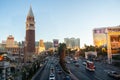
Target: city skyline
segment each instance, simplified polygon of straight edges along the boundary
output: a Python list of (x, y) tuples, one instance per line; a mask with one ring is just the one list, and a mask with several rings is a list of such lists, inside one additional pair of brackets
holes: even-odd
[(34, 0), (24, 1), (14, 1), (16, 0), (8, 1), (2, 1), (4, 0), (0, 1), (0, 7), (1, 13), (0, 18), (1, 16), (0, 22), (1, 22), (0, 26), (1, 30), (0, 39), (0, 43), (2, 40), (6, 40), (6, 39), (9, 35), (13, 35), (14, 36), (16, 41), (25, 41), (25, 33), (26, 23), (25, 25), (27, 15), (31, 4), (33, 12), (34, 13), (35, 21), (36, 33), (35, 38), (36, 36), (36, 41), (38, 41), (43, 38), (44, 42), (49, 41), (53, 41), (53, 39), (59, 39), (60, 42), (64, 42), (64, 38), (72, 38), (70, 37), (80, 38), (80, 44), (81, 48), (84, 44), (91, 45), (93, 45), (93, 35), (92, 30), (95, 28), (100, 27), (104, 27), (115, 26), (120, 25), (119, 20), (120, 22), (120, 12), (119, 8), (120, 8), (119, 2), (120, 2), (119, 0), (105, 0), (107, 1), (102, 0), (98, 1), (92, 0), (90, 1), (86, 0), (65, 0), (57, 1), (53, 0), (49, 1), (49, 0), (44, 1), (40, 0), (32, 1)]

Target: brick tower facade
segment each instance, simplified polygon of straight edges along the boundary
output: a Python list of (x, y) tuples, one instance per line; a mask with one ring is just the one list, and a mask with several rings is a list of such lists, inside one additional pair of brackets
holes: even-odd
[(32, 57), (35, 52), (35, 24), (33, 12), (31, 6), (30, 8), (27, 16), (26, 23), (26, 35), (25, 48), (25, 62), (29, 62), (30, 60), (30, 62), (34, 59)]

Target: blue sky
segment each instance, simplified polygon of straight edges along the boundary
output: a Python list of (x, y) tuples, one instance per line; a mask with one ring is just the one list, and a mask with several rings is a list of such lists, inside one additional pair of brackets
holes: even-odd
[(90, 45), (92, 44), (93, 46), (93, 35), (92, 31), (94, 28), (101, 27), (115, 26), (120, 25), (120, 0), (0, 0), (0, 43), (2, 40), (6, 40), (6, 39), (10, 34), (14, 36), (16, 41), (23, 41), (25, 38), (25, 27), (26, 17), (28, 13), (31, 4), (35, 18), (36, 25), (35, 23), (36, 31), (36, 41), (38, 41), (41, 39), (43, 39), (45, 43), (45, 41), (51, 41), (54, 39), (59, 39), (61, 43), (62, 42), (63, 42), (65, 37), (72, 38), (70, 37), (80, 38), (80, 43), (81, 47), (85, 44)]

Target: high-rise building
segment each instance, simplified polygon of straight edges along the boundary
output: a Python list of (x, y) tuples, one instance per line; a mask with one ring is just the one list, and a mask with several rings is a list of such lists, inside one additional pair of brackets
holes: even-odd
[(32, 61), (32, 56), (35, 52), (35, 24), (34, 17), (32, 9), (31, 5), (27, 16), (26, 23), (26, 34), (25, 47), (25, 62), (28, 61)]
[(77, 38), (75, 40), (75, 45), (76, 49), (78, 46), (80, 49), (80, 40), (81, 39)]
[(67, 48), (77, 49), (80, 48), (80, 39), (78, 37), (77, 39), (73, 38), (64, 38), (64, 42), (66, 43)]
[(51, 42), (47, 42), (43, 43), (45, 44), (45, 49), (48, 50), (51, 48), (53, 48), (53, 43)]
[(70, 43), (70, 39), (68, 38), (64, 38), (64, 42), (66, 43), (67, 48), (70, 48), (71, 47)]

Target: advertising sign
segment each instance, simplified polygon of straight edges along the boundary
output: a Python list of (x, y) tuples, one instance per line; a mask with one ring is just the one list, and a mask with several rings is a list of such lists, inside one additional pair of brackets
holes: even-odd
[(58, 39), (54, 39), (53, 41), (54, 47), (58, 47), (59, 42)]
[(110, 38), (111, 47), (112, 53), (119, 53), (120, 52), (119, 47), (120, 49), (120, 35), (111, 35)]

